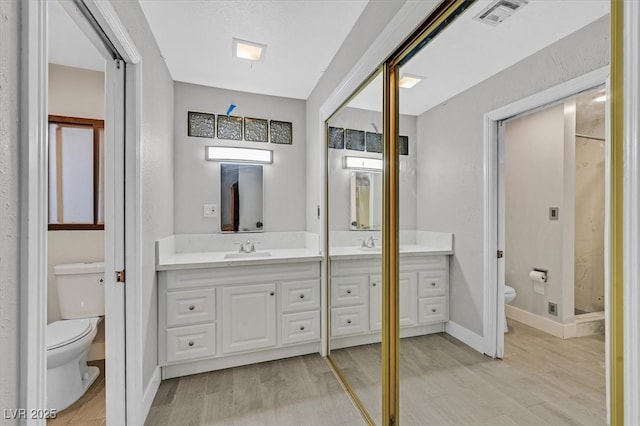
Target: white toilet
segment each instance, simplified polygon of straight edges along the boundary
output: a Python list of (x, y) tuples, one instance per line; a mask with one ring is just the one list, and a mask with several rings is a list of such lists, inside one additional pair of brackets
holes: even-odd
[(99, 262), (87, 263), (63, 264), (54, 266), (61, 314), (63, 319), (47, 325), (46, 330), (47, 358), (47, 409), (63, 410), (80, 398), (96, 379), (99, 374), (99, 368), (86, 365), (86, 358), (91, 344), (97, 332), (97, 326), (104, 314), (104, 262)]
[[(504, 292), (505, 304), (508, 304), (512, 302), (516, 297), (516, 292), (514, 288), (510, 286), (506, 285), (504, 287)], [(508, 329), (506, 315), (506, 311), (505, 309), (504, 326), (504, 333), (508, 332)]]

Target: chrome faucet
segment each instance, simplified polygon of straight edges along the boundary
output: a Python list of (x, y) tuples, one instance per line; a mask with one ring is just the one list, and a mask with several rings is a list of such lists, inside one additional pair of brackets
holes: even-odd
[(239, 252), (242, 253), (248, 253), (255, 252), (255, 246), (254, 242), (250, 239), (247, 239), (244, 243), (240, 243), (240, 247)]
[(360, 246), (367, 248), (375, 248), (375, 240), (378, 240), (372, 236), (371, 236), (367, 239), (362, 241), (362, 245)]

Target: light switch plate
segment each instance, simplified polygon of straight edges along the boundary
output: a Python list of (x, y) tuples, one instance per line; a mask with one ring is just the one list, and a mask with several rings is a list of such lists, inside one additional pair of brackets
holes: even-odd
[(218, 208), (216, 204), (204, 204), (203, 207), (203, 216), (206, 217), (217, 217), (218, 215)]

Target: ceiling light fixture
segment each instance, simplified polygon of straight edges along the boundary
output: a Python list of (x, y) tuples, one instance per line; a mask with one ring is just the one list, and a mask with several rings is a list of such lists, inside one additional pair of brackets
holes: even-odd
[(399, 87), (408, 89), (413, 87), (423, 80), (425, 78), (415, 75), (405, 74), (400, 78), (399, 83)]
[(607, 98), (606, 95), (602, 95), (593, 99), (594, 102), (602, 102), (606, 101)]
[(267, 45), (248, 41), (235, 38), (232, 38), (232, 57), (258, 62), (262, 62), (264, 61)]
[(213, 146), (207, 146), (205, 149), (205, 159), (208, 161), (229, 162), (252, 163), (258, 163), (269, 164), (273, 163), (273, 152), (270, 150), (231, 147)]

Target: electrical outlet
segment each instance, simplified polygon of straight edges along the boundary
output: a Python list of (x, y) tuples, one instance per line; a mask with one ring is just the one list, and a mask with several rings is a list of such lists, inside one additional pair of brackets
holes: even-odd
[(558, 314), (557, 308), (557, 304), (552, 302), (548, 302), (548, 313), (552, 315), (557, 316)]
[(210, 217), (214, 218), (218, 216), (218, 209), (216, 204), (204, 204), (203, 207), (203, 216), (206, 217)]

